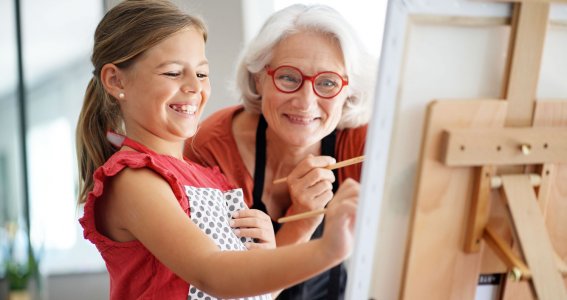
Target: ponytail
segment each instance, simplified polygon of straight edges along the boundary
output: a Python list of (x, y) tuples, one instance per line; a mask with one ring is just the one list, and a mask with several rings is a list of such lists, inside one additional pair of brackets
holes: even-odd
[(85, 94), (84, 102), (79, 117), (76, 134), (76, 141), (77, 157), (79, 165), (79, 203), (85, 202), (87, 194), (94, 186), (93, 176), (94, 171), (106, 161), (115, 151), (114, 147), (106, 140), (106, 131), (111, 130), (121, 133), (122, 121), (121, 115), (117, 101), (105, 91), (98, 78), (93, 76), (88, 85)]

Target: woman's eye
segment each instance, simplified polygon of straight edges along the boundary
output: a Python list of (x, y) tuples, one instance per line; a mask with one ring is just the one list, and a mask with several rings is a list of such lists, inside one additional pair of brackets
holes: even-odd
[(330, 80), (329, 80), (324, 80), (319, 83), (321, 86), (328, 87), (335, 87), (339, 85), (334, 81)]
[(208, 76), (208, 74), (204, 73), (197, 73), (197, 77), (200, 78), (207, 78)]
[(293, 76), (289, 75), (280, 75), (278, 78), (278, 80), (282, 80), (284, 81), (296, 83), (299, 82), (299, 79)]

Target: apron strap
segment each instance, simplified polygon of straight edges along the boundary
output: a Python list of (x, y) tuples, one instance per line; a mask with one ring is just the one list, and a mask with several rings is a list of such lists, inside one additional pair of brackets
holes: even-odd
[[(266, 161), (266, 130), (268, 126), (266, 121), (262, 114), (259, 115), (258, 126), (256, 132), (256, 143), (255, 148), (256, 152), (255, 159), (255, 164), (253, 177), (254, 181), (253, 192), (253, 203), (252, 208), (267, 212), (267, 210), (261, 198), (263, 193), (264, 185)], [(329, 277), (327, 292), (327, 299), (340, 299), (342, 263), (332, 268), (329, 272)], [(335, 130), (321, 140), (321, 154), (323, 155), (335, 157), (336, 134)], [(333, 194), (338, 190), (338, 169), (333, 170), (336, 179), (333, 185)], [(324, 221), (322, 222), (313, 234), (313, 237), (320, 237), (323, 230)], [(274, 231), (277, 232), (282, 225), (272, 220)]]

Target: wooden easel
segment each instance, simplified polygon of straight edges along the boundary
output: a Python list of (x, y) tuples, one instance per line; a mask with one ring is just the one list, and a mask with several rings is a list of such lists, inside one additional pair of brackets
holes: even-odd
[(535, 101), (539, 72), (549, 13), (549, 1), (524, 0), (515, 2), (503, 99), (435, 101), (429, 105), (421, 152), (418, 180), (411, 219), (408, 249), (401, 294), (403, 299), (474, 299), (479, 273), (510, 273), (503, 287), (501, 299), (567, 299), (567, 283), (561, 274), (567, 274), (563, 258), (567, 256), (567, 193), (557, 188), (567, 185), (567, 101)]

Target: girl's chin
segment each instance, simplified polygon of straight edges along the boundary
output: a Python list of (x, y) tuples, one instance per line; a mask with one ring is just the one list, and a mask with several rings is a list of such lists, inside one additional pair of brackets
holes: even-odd
[(193, 137), (197, 131), (196, 129), (193, 129), (189, 130), (185, 131), (184, 137), (185, 136), (187, 138)]
[(183, 139), (186, 139), (191, 137), (194, 136), (197, 131), (197, 127), (195, 126), (188, 126), (186, 127), (179, 127), (172, 130), (171, 133)]

